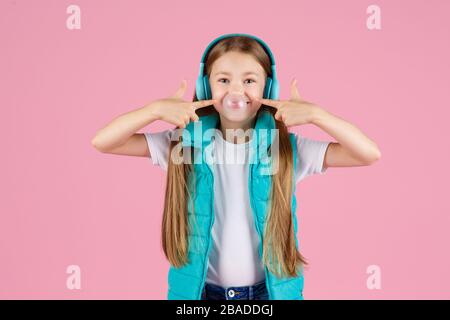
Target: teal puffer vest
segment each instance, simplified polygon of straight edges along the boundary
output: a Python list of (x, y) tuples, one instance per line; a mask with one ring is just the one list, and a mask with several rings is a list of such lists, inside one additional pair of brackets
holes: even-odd
[[(214, 221), (214, 182), (213, 173), (214, 167), (211, 162), (205, 160), (212, 149), (211, 139), (214, 131), (218, 126), (219, 116), (215, 113), (201, 117), (196, 126), (194, 122), (189, 123), (183, 131), (183, 147), (193, 147), (195, 151), (191, 161), (194, 169), (188, 177), (189, 198), (188, 203), (188, 222), (191, 227), (189, 235), (188, 263), (180, 268), (176, 268), (171, 265), (168, 274), (168, 300), (200, 300), (207, 273), (209, 252), (212, 245), (211, 231)], [(264, 161), (258, 156), (259, 152), (254, 152), (255, 157), (250, 158), (248, 183), (250, 199), (255, 225), (260, 241), (259, 255), (262, 257), (263, 232), (270, 203), (269, 195), (271, 187), (271, 175), (263, 172), (271, 162)], [(278, 278), (264, 265), (266, 285), (270, 300), (303, 300), (303, 271), (296, 277)], [(259, 150), (266, 148), (273, 142), (274, 135), (271, 129), (276, 129), (272, 114), (267, 111), (260, 111), (256, 120), (253, 143), (250, 149)], [(291, 206), (296, 246), (298, 247), (296, 210), (295, 183), (293, 183), (293, 190)], [(297, 158), (295, 135), (290, 133), (290, 139), (293, 150), (294, 162), (295, 167)]]

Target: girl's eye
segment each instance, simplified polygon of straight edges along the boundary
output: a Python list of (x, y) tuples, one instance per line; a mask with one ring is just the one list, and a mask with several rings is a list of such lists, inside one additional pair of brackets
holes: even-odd
[[(225, 83), (223, 82), (222, 81), (222, 80), (226, 81), (230, 81), (228, 79), (222, 78), (218, 80), (220, 82)], [(246, 79), (247, 82), (247, 80), (253, 82), (257, 82), (255, 80), (251, 79)]]

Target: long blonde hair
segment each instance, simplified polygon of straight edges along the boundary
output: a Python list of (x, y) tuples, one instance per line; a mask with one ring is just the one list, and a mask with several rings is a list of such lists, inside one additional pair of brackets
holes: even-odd
[[(272, 176), (271, 205), (264, 232), (263, 243), (263, 262), (271, 272), (279, 277), (286, 276), (296, 277), (307, 263), (296, 247), (293, 220), (291, 206), (293, 187), (293, 154), (288, 131), (283, 122), (274, 119), (279, 136), (278, 172)], [(188, 263), (188, 250), (189, 246), (188, 239), (189, 231), (187, 205), (189, 195), (188, 184), (188, 177), (193, 169), (192, 164), (188, 163), (175, 164), (169, 156), (165, 196), (164, 212), (162, 223), (162, 247), (167, 258), (174, 267), (180, 267)], [(227, 52), (234, 51), (252, 55), (264, 69), (267, 75), (271, 77), (271, 64), (268, 56), (262, 47), (256, 40), (243, 36), (235, 36), (230, 38), (226, 38), (217, 43), (208, 54), (205, 66), (206, 73), (209, 77), (214, 62), (221, 56)], [(199, 116), (217, 113), (213, 105), (196, 110)], [(262, 105), (256, 116), (265, 109), (274, 115), (276, 110), (270, 106)], [(170, 154), (178, 141), (171, 141)], [(198, 100), (194, 92), (193, 102)]]

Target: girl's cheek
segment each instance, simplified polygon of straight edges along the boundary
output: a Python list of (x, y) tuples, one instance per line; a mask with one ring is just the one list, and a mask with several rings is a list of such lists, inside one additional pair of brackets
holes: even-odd
[(223, 98), (225, 95), (225, 93), (217, 93), (216, 91), (216, 93), (212, 95), (212, 99), (215, 99), (217, 101), (214, 105), (214, 106), (218, 112), (219, 111), (223, 110), (222, 102)]

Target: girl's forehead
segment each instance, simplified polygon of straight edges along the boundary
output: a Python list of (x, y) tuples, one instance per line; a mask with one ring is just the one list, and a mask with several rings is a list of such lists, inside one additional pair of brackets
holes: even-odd
[(248, 74), (253, 73), (257, 75), (264, 75), (264, 70), (257, 60), (252, 55), (238, 52), (227, 52), (216, 60), (212, 65), (211, 74), (213, 76), (220, 73), (239, 74)]

